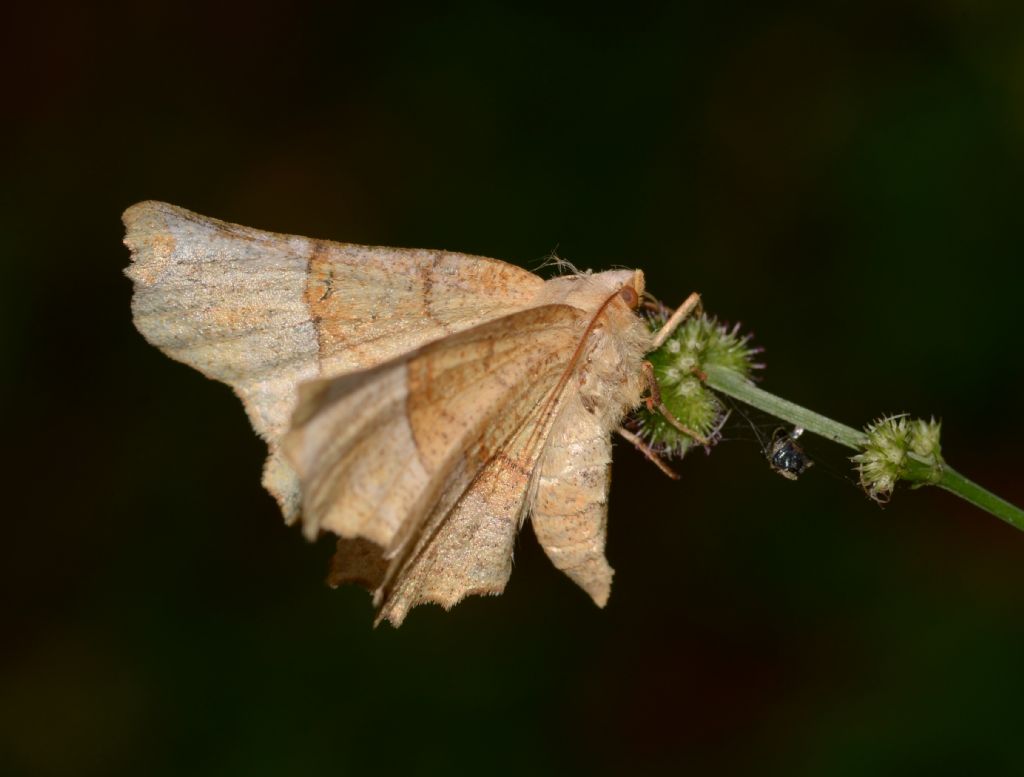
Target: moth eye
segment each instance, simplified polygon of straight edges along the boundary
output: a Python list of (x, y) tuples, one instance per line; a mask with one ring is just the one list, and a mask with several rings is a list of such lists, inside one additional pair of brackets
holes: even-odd
[(629, 308), (636, 308), (639, 303), (639, 298), (634, 288), (630, 286), (624, 286), (619, 293), (620, 297)]

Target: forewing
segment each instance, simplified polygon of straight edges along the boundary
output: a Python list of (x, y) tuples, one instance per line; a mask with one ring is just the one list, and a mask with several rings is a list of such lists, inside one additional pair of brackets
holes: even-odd
[(448, 252), (359, 246), (271, 233), (219, 221), (164, 203), (143, 201), (123, 214), (133, 264), (125, 271), (134, 282), (133, 310), (136, 326), (149, 341), (174, 358), (232, 386), (243, 402), (254, 428), (271, 446), (263, 483), (277, 498), (288, 520), (293, 520), (299, 511), (294, 473), (277, 454), (277, 444), (289, 425), (300, 382), (378, 365), (434, 340), (526, 307), (544, 283), (531, 273), (495, 260)]
[(511, 573), (514, 543), (527, 509), (534, 467), (543, 448), (544, 424), (548, 415), (547, 402), (539, 403), (498, 455), (492, 457), (451, 505), (449, 499), (459, 491), (455, 486), (426, 520), (424, 529), (408, 553), (395, 559), (377, 589), (376, 600), (381, 607), (377, 620), (386, 619), (396, 626), (400, 625), (411, 608), (422, 603), (436, 603), (448, 609), (468, 595), (502, 593)]
[[(468, 527), (449, 519), (483, 497), (473, 490), (497, 477), (507, 499), (521, 503), (528, 482), (499, 477), (504, 473), (518, 473), (512, 441), (523, 439), (538, 449), (543, 440), (541, 419), (553, 418), (560, 382), (587, 321), (584, 313), (566, 305), (550, 305), (519, 312), (437, 341), (379, 367), (303, 386), (291, 431), (284, 437), (284, 448), (302, 483), (304, 527), (311, 536), (325, 528), (347, 539), (363, 538), (377, 545), (390, 562), (386, 583), (396, 583), (412, 559), (421, 556), (425, 544), (456, 533), (484, 537), (482, 527)], [(370, 577), (361, 570), (355, 577)], [(353, 566), (367, 566), (357, 559)]]

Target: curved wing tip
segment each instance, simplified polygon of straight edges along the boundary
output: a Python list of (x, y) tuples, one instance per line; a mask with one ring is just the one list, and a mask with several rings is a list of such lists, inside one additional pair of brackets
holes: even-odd
[(178, 207), (162, 201), (154, 200), (144, 200), (133, 204), (124, 210), (122, 217), (123, 223), (128, 226), (146, 216), (160, 212), (173, 212), (182, 210)]
[(161, 203), (146, 201), (132, 206), (123, 212), (122, 218), (126, 231), (123, 243), (131, 251), (131, 263), (125, 270), (125, 274), (135, 282), (147, 286), (155, 284), (172, 259), (176, 248), (176, 240), (169, 234), (167, 216), (171, 213), (163, 207), (174, 207)]

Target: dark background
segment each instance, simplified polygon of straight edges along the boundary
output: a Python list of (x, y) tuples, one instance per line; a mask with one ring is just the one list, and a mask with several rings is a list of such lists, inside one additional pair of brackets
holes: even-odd
[(369, 596), (355, 588), (330, 591), (322, 583), (331, 543), (306, 544), (258, 485), (263, 451), (231, 391), (151, 349), (132, 327), (119, 213), (132, 202), (153, 197), (246, 225), (355, 242), (463, 250), (534, 267), (553, 249), (582, 267), (641, 266), (654, 293), (671, 303), (697, 288), (713, 313), (749, 324), (767, 350), (764, 387), (857, 426), (888, 410), (942, 417), (946, 457), (962, 472), (1022, 503), (1021, 195), (1024, 166), (1024, 5), (1014, 1), (879, 2), (791, 2), (756, 8), (716, 2), (553, 11), (540, 4), (467, 3), (427, 8), (253, 4), (237, 11), (152, 1), (102, 10), (36, 5), (7, 21), (5, 75), (2, 337), (8, 502), (0, 563), (5, 578), (0, 673), (0, 772), (31, 775), (685, 772), (697, 775), (1024, 774), (1024, 536), (942, 492), (902, 491), (881, 511), (846, 480), (842, 451), (821, 447), (819, 465), (795, 485), (771, 474), (749, 430), (737, 424), (712, 456), (691, 455), (674, 484), (626, 446), (617, 447), (608, 552), (617, 574), (610, 605), (602, 612), (545, 560), (528, 528), (518, 543), (515, 572), (504, 596), (415, 610), (401, 629), (373, 628)]

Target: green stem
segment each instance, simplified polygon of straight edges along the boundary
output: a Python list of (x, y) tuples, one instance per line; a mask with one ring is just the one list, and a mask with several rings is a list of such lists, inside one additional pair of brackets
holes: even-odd
[[(840, 423), (762, 390), (734, 370), (708, 365), (705, 367), (707, 378), (706, 383), (713, 389), (778, 418), (851, 449), (861, 451), (869, 439), (864, 432)], [(921, 467), (922, 479), (918, 481), (919, 485), (930, 483), (941, 487), (1024, 532), (1024, 511), (983, 488), (943, 463), (940, 478), (928, 477), (928, 473), (934, 474), (935, 468)]]
[(787, 422), (854, 450), (860, 450), (867, 441), (867, 435), (859, 430), (845, 425), (760, 389), (748, 379), (731, 369), (706, 364), (707, 385), (719, 392), (732, 397)]
[(953, 493), (979, 508), (986, 511), (1018, 529), (1024, 531), (1024, 511), (985, 489), (957, 472), (946, 465), (943, 470), (942, 476), (936, 485)]

